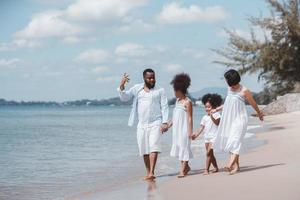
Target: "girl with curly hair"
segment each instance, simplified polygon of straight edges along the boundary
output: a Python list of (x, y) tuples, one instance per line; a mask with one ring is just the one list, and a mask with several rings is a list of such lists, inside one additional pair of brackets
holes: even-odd
[(220, 122), (220, 114), (217, 112), (213, 114), (211, 112), (212, 110), (217, 108), (218, 107), (222, 104), (222, 99), (220, 95), (216, 94), (212, 94), (208, 93), (202, 97), (202, 102), (205, 107), (206, 115), (204, 115), (200, 123), (200, 127), (196, 130), (192, 137), (193, 141), (194, 140), (202, 133), (204, 133), (204, 138), (206, 153), (206, 161), (205, 170), (203, 174), (203, 175), (207, 175), (209, 174), (209, 170), (211, 163), (215, 169), (211, 172), (215, 173), (218, 172), (218, 167), (216, 159), (214, 155), (213, 149), (212, 146), (217, 136), (218, 126)]
[(190, 170), (189, 161), (193, 156), (191, 149), (191, 141), (193, 126), (193, 116), (192, 118), (193, 113), (192, 102), (187, 96), (187, 90), (190, 85), (191, 80), (188, 74), (182, 73), (181, 74), (177, 74), (174, 78), (171, 83), (173, 86), (175, 95), (177, 99), (176, 101), (176, 105), (173, 112), (173, 117), (172, 122), (168, 123), (170, 128), (173, 124), (173, 135), (172, 146), (170, 154), (173, 157), (178, 157), (181, 163), (181, 170), (179, 174), (178, 179), (186, 176)]

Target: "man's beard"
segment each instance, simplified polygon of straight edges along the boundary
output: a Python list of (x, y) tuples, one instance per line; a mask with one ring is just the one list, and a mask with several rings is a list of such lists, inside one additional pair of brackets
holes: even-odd
[(145, 83), (146, 87), (150, 89), (154, 88), (155, 87), (155, 83), (152, 85), (146, 82)]

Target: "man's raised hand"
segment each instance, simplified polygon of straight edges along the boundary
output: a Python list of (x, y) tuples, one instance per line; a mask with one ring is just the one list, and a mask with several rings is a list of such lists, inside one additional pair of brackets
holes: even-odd
[(122, 91), (125, 89), (125, 85), (128, 81), (129, 83), (130, 78), (129, 80), (129, 75), (126, 73), (124, 73), (124, 74), (121, 81), (120, 86), (120, 90), (122, 90)]

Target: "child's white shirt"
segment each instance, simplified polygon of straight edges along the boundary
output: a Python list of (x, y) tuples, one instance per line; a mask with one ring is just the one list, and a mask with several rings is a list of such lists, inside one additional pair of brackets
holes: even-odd
[[(204, 139), (207, 140), (214, 140), (216, 138), (218, 129), (218, 126), (212, 121), (211, 116), (210, 116), (206, 114), (202, 119), (200, 123), (200, 125), (204, 126), (204, 130), (203, 131), (204, 135)], [(213, 114), (214, 119), (220, 119), (221, 117), (220, 113), (218, 112), (217, 112)]]

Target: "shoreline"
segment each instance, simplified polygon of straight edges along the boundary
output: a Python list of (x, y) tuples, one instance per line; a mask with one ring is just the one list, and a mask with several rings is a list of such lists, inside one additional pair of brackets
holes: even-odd
[[(298, 135), (300, 127), (299, 122), (300, 116), (300, 112), (295, 112), (265, 117), (264, 126), (260, 129), (254, 130), (256, 140), (261, 141), (266, 141), (266, 145), (262, 145), (252, 149), (245, 154), (241, 154), (241, 171), (234, 175), (228, 175), (228, 171), (204, 176), (198, 172), (183, 179), (174, 178), (166, 182), (159, 187), (159, 192), (163, 199), (168, 200), (187, 199), (191, 200), (200, 198), (219, 199), (266, 199), (279, 200), (283, 199), (296, 200), (300, 200), (300, 193), (297, 188), (300, 184), (300, 152), (299, 148), (300, 144), (300, 135)], [(224, 167), (225, 161), (219, 161), (220, 168)]]
[[(165, 199), (161, 197), (160, 187), (162, 188), (167, 184), (177, 178), (176, 178), (179, 171), (179, 164), (177, 159), (169, 157), (169, 149), (165, 149), (158, 162), (158, 167), (162, 167), (167, 164), (174, 166), (167, 170), (157, 170), (157, 177), (155, 181), (146, 182), (141, 179), (131, 179), (125, 183), (121, 183), (116, 185), (111, 185), (107, 187), (84, 192), (85, 193), (76, 194), (68, 197), (67, 200), (95, 200), (100, 198), (103, 200), (108, 200), (112, 199), (117, 200), (130, 199), (149, 199), (156, 200)], [(194, 158), (190, 161), (192, 169), (191, 176), (201, 173), (205, 163), (205, 152), (202, 137), (192, 143), (192, 150), (194, 153)], [(266, 141), (258, 141), (253, 133), (262, 128), (259, 123), (257, 118), (250, 118), (249, 121), (247, 133), (249, 134), (245, 142), (247, 147), (242, 151), (246, 154), (263, 145), (265, 145)], [(216, 154), (219, 163), (223, 162), (226, 157), (222, 154)], [(163, 159), (169, 159), (164, 161)], [(124, 194), (126, 196), (124, 199)]]

